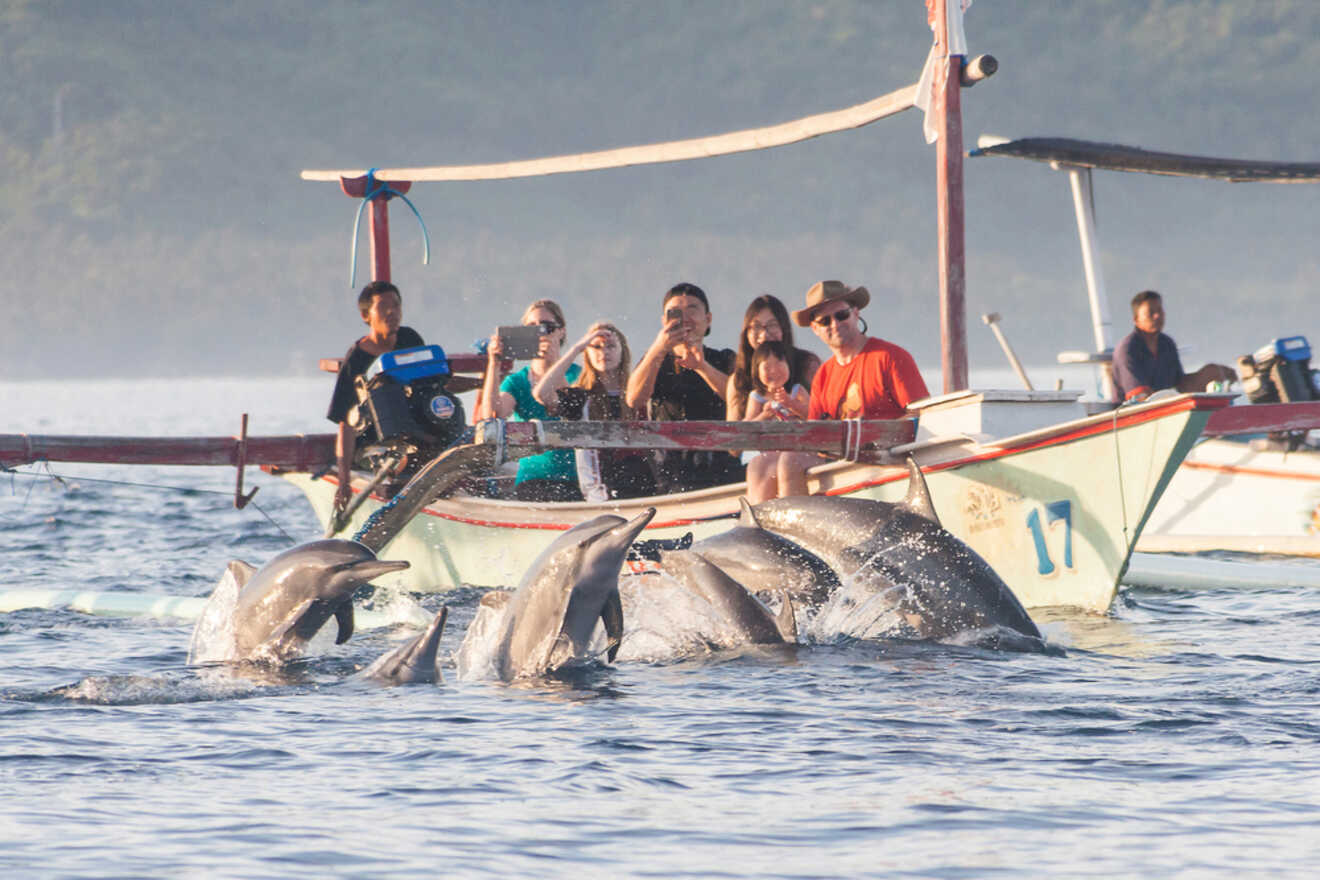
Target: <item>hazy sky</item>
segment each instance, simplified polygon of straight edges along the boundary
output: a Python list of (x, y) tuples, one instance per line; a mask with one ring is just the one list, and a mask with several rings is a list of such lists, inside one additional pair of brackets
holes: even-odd
[[(11, 322), (0, 334), (10, 375), (290, 373), (342, 352), (359, 331), (348, 274), (348, 242), (357, 206), (332, 185), (298, 181), (299, 168), (490, 162), (712, 134), (850, 106), (914, 81), (930, 44), (922, 3), (385, 3), (348, 7), (354, 19), (327, 21), (320, 3), (186, 7), (150, 2), (98, 4), (96, 21), (82, 4), (27, 6), (28, 24), (0, 23), (29, 55), (63, 46), (78, 65), (121, 54), (134, 61), (99, 91), (86, 67), (55, 73), (12, 59), (18, 90), (45, 109), (72, 70), (64, 113), (65, 155), (94, 156), (97, 113), (128, 119), (139, 167), (173, 162), (168, 190), (117, 190), (118, 237), (105, 241), (52, 224), (44, 237), (24, 226), (1, 243), (8, 302), (20, 303), (31, 279), (40, 279), (46, 301), (34, 322)], [(746, 301), (770, 291), (794, 308), (811, 282), (827, 276), (870, 287), (876, 302), (866, 313), (873, 331), (910, 347), (924, 367), (938, 366), (933, 150), (924, 144), (915, 111), (862, 129), (764, 153), (551, 178), (468, 184), (418, 184), (410, 194), (432, 233), (432, 264), (422, 266), (419, 228), (408, 209), (394, 203), (394, 279), (404, 289), (406, 321), (448, 348), (462, 350), (540, 295), (561, 300), (575, 332), (599, 317), (617, 320), (639, 353), (654, 335), (661, 293), (679, 279), (701, 284), (716, 305), (715, 343), (731, 346)], [(1303, 71), (1316, 58), (1320, 20), (1315, 4), (1100, 1), (1075, 6), (982, 0), (966, 16), (970, 47), (999, 57), (1000, 74), (963, 94), (967, 146), (980, 134), (1073, 136), (1213, 155), (1315, 160), (1320, 134), (1314, 87)], [(1130, 295), (1151, 286), (1166, 293), (1170, 330), (1193, 361), (1228, 360), (1279, 335), (1320, 330), (1315, 186), (1229, 185), (1102, 172), (1095, 179), (1103, 263), (1117, 329), (1123, 333)], [(1038, 164), (1004, 159), (966, 160), (968, 329), (973, 367), (1004, 363), (979, 314), (994, 311), (1028, 363), (1051, 363), (1057, 350), (1090, 347), (1091, 335), (1067, 176)], [(165, 154), (179, 131), (152, 131), (151, 106), (189, 107), (200, 121), (183, 155)], [(86, 159), (97, 175), (67, 185), (69, 205), (91, 200), (114, 170)], [(357, 285), (368, 279), (364, 238)]]

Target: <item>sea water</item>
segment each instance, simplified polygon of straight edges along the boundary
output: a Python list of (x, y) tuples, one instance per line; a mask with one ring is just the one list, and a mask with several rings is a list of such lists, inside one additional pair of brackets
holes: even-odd
[[(515, 686), (458, 679), (451, 657), (477, 608), (478, 590), (416, 597), (430, 612), (450, 604), (443, 684), (382, 688), (352, 676), (417, 629), (367, 629), (342, 646), (319, 642), (308, 660), (276, 674), (186, 664), (192, 623), (39, 609), (0, 613), (0, 871), (11, 877), (564, 876), (736, 877), (1311, 876), (1320, 850), (1320, 593), (1309, 589), (1193, 590), (1123, 589), (1108, 616), (1053, 609), (1034, 613), (1058, 654), (1025, 654), (911, 642), (859, 641), (773, 653), (694, 654), (677, 662), (633, 662)], [(234, 557), (257, 564), (320, 530), (299, 491), (250, 469), (246, 484), (261, 487), (251, 506), (234, 510), (232, 469), (53, 465), (0, 474), (0, 588), (146, 592), (205, 597)], [(252, 434), (326, 431), (327, 378), (223, 381), (0, 383), (0, 433), (233, 434), (247, 411)]]

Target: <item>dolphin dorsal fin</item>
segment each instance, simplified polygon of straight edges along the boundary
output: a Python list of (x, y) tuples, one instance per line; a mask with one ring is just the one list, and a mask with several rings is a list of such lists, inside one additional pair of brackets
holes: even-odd
[(349, 599), (340, 604), (334, 615), (338, 625), (338, 631), (335, 644), (343, 644), (352, 636), (355, 626), (353, 602)]
[(775, 624), (785, 642), (795, 644), (798, 640), (796, 616), (790, 597), (786, 591), (781, 590), (775, 592), (780, 600), (780, 609), (775, 618)]
[(739, 498), (741, 511), (736, 525), (741, 527), (760, 528), (760, 524), (747, 498), (744, 496)]
[(907, 461), (909, 472), (909, 484), (908, 491), (901, 505), (911, 511), (928, 519), (937, 525), (941, 525), (930, 495), (929, 490), (921, 470), (913, 457), (909, 455)]
[(623, 632), (623, 613), (620, 595), (617, 589), (613, 589), (610, 593), (601, 609), (601, 620), (604, 625), (608, 639), (607, 658), (610, 663), (614, 662), (621, 643)]
[(227, 569), (236, 584), (237, 588), (241, 591), (250, 579), (252, 575), (257, 569), (248, 563), (240, 560), (232, 560), (227, 564)]

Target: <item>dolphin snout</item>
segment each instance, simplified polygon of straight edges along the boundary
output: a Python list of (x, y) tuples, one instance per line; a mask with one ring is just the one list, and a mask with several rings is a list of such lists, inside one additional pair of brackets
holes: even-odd
[(615, 527), (611, 532), (616, 537), (626, 546), (631, 544), (654, 517), (657, 511), (656, 507), (650, 507), (634, 518)]
[(402, 560), (365, 560), (352, 564), (347, 570), (355, 580), (366, 582), (387, 573), (406, 569), (410, 567), (410, 562)]

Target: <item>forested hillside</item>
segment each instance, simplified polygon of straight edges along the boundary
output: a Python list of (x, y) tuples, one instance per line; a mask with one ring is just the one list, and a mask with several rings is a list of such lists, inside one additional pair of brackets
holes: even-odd
[[(0, 5), (0, 176), (0, 277), (11, 318), (0, 326), (5, 376), (283, 373), (313, 369), (315, 357), (340, 354), (357, 331), (349, 278), (349, 235), (357, 206), (333, 186), (299, 181), (299, 169), (473, 163), (606, 148), (765, 125), (857, 103), (914, 81), (931, 42), (923, 5), (915, 0), (786, 2), (352, 2), (345, 0), (188, 3), (140, 0), (5, 0)], [(450, 348), (463, 348), (537, 295), (560, 298), (578, 328), (601, 315), (618, 319), (639, 351), (653, 335), (659, 293), (678, 279), (702, 284), (716, 301), (717, 329), (730, 345), (745, 301), (766, 290), (793, 304), (821, 276), (868, 284), (874, 295), (872, 330), (909, 345), (924, 365), (938, 360), (933, 207), (934, 157), (914, 112), (863, 129), (761, 154), (542, 179), (455, 185), (419, 184), (411, 194), (432, 235), (432, 265), (421, 266), (421, 233), (406, 208), (393, 210), (395, 279), (404, 290), (407, 321)], [(1074, 4), (980, 0), (966, 15), (971, 48), (998, 56), (1002, 72), (964, 94), (965, 134), (1066, 135), (1211, 155), (1320, 160), (1320, 125), (1313, 71), (1320, 69), (1320, 5), (1308, 0), (1094, 0)], [(1201, 359), (1226, 359), (1279, 335), (1320, 331), (1317, 186), (1241, 186), (1100, 174), (1095, 185), (1112, 309), (1121, 328), (1127, 299), (1144, 286), (1167, 292), (1171, 331)], [(1033, 162), (968, 159), (968, 303), (974, 365), (1001, 363), (976, 314), (997, 309), (1026, 360), (1045, 364), (1057, 350), (1091, 344), (1067, 178)]]

